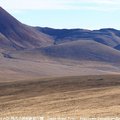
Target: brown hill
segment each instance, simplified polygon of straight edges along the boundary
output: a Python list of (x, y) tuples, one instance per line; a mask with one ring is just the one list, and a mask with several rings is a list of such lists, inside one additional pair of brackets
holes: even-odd
[(50, 28), (44, 27), (46, 28), (36, 27), (37, 30), (44, 33), (49, 35), (53, 37), (55, 39), (54, 43), (57, 44), (65, 42), (67, 42), (79, 40), (90, 40), (98, 42), (102, 44), (104, 44), (111, 47), (114, 47), (120, 44), (120, 31), (115, 29), (109, 28), (97, 30), (93, 30), (79, 29), (56, 29)]
[(52, 40), (50, 36), (46, 35), (43, 33), (37, 31), (33, 28), (29, 26), (25, 25), (21, 23), (7, 12), (3, 9), (0, 6), (0, 48), (9, 49), (17, 49), (34, 48), (38, 47), (45, 46), (52, 44)]
[(83, 60), (97, 61), (114, 62), (112, 63), (119, 62), (120, 60), (120, 51), (116, 50), (113, 48), (99, 43), (94, 41), (86, 40), (88, 41), (81, 40), (79, 41), (77, 41), (64, 43), (57, 45), (50, 46), (42, 48), (36, 50), (34, 51), (39, 51), (46, 56), (46, 55), (50, 57), (57, 58), (63, 58), (65, 59), (80, 60), (78, 61)]

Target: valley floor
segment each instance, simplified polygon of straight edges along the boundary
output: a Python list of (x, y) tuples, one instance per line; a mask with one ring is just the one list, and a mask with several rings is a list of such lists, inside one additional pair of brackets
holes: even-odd
[(1, 82), (0, 85), (0, 117), (11, 116), (48, 116), (48, 115), (53, 117), (58, 116), (67, 116), (71, 117), (75, 116), (77, 117), (81, 116), (88, 117), (109, 117), (111, 116), (120, 117), (120, 76), (118, 75), (98, 75), (94, 76), (89, 76), (67, 77), (55, 77), (53, 78), (35, 79), (27, 81), (5, 82)]
[(60, 59), (48, 58), (44, 56), (33, 55), (25, 54), (24, 56), (23, 52), (21, 56), (19, 54), (18, 59), (16, 55), (15, 57), (17, 58), (7, 58), (0, 56), (0, 84), (1, 82), (18, 81), (27, 80), (40, 78), (53, 77), (72, 76), (95, 75), (114, 74), (120, 74), (119, 72), (120, 70), (120, 65), (118, 64), (105, 62), (93, 61), (78, 61), (66, 59)]

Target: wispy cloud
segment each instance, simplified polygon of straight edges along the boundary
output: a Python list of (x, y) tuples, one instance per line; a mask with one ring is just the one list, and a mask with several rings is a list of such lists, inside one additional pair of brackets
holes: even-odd
[(16, 10), (29, 10), (27, 9), (35, 10), (39, 9), (39, 10), (43, 9), (41, 10), (52, 10), (50, 9), (55, 10), (57, 9), (62, 10), (71, 10), (69, 9), (76, 10), (98, 10), (102, 11), (107, 10), (107, 11), (112, 10), (118, 10), (120, 9), (119, 5), (120, 7), (120, 0), (3, 0), (5, 1), (0, 1), (0, 5), (5, 8), (7, 9)]

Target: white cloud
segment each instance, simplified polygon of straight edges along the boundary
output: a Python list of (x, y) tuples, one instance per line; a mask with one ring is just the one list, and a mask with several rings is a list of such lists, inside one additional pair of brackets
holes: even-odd
[(76, 10), (80, 9), (87, 10), (106, 10), (104, 11), (109, 10), (107, 11), (112, 10), (116, 10), (120, 9), (120, 0), (3, 0), (3, 1), (1, 0), (0, 3), (0, 5), (6, 9), (17, 10), (23, 10), (32, 9), (30, 10), (42, 9), (46, 10), (53, 9), (53, 10), (60, 9), (60, 10), (65, 9), (70, 10), (68, 9)]

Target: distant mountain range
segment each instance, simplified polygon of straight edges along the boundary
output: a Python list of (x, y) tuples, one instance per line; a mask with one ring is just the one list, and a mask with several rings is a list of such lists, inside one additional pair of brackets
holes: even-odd
[(58, 58), (76, 60), (84, 60), (97, 61), (118, 62), (120, 61), (120, 31), (115, 29), (110, 28), (97, 30), (76, 29), (56, 29), (50, 28), (44, 27), (46, 28), (38, 27), (33, 27), (23, 24), (17, 20), (17, 19), (12, 16), (2, 8), (0, 6), (0, 50), (4, 56), (5, 57), (13, 58), (15, 51), (23, 51), (28, 50), (32, 51), (33, 55), (36, 50), (38, 55), (40, 54), (53, 58)]
[(53, 37), (54, 39), (54, 43), (57, 44), (65, 42), (67, 42), (81, 40), (92, 40), (98, 42), (102, 44), (104, 44), (108, 46), (115, 47), (119, 45), (120, 45), (120, 31), (115, 29), (110, 28), (106, 29), (95, 30), (91, 31), (93, 30), (77, 29), (57, 29), (49, 28), (45, 27), (47, 28), (36, 27), (37, 31), (38, 29), (39, 31), (49, 35)]

